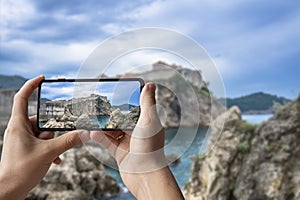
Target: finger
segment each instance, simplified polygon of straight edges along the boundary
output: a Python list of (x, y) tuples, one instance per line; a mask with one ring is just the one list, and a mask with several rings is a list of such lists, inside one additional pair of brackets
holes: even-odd
[(40, 76), (33, 79), (27, 81), (17, 93), (14, 98), (14, 100), (12, 112), (12, 116), (17, 116), (26, 117), (27, 119), (28, 111), (28, 99), (32, 94), (39, 84), (44, 78), (44, 76)]
[(38, 137), (40, 133), (40, 132), (37, 126), (37, 117), (35, 114), (34, 116), (30, 116), (29, 119), (33, 132), (36, 137)]
[(116, 150), (119, 144), (119, 142), (112, 137), (108, 135), (107, 136), (107, 131), (92, 131), (91, 130), (90, 135), (91, 140), (96, 142), (102, 146), (105, 149), (113, 156), (115, 157), (116, 155)]
[(75, 130), (77, 131), (72, 131), (55, 138), (54, 138), (51, 140), (49, 140), (50, 144), (51, 147), (55, 157), (59, 156), (61, 154), (71, 148), (77, 146), (86, 142), (90, 140), (90, 134), (88, 131), (82, 130)]
[(42, 139), (46, 140), (54, 138), (55, 134), (54, 132), (46, 131), (42, 132), (38, 135), (39, 140), (40, 139)]
[(141, 112), (149, 110), (149, 108), (150, 108), (156, 105), (155, 94), (156, 87), (154, 83), (147, 83), (143, 88), (141, 95), (140, 103), (141, 107)]
[(55, 133), (50, 131), (46, 131), (42, 132), (37, 128), (37, 122), (36, 124), (37, 118), (37, 117), (35, 114), (34, 116), (30, 116), (29, 119), (33, 132), (35, 136), (41, 139), (46, 139), (44, 140), (51, 139), (54, 137)]
[(158, 117), (156, 109), (155, 92), (156, 89), (155, 84), (151, 83), (147, 83), (143, 89), (142, 93), (141, 94), (140, 104), (141, 108), (141, 113), (139, 119), (135, 128), (133, 132), (133, 136), (136, 137), (143, 137), (143, 138), (152, 136), (156, 134), (157, 133), (159, 133), (162, 128), (159, 117)]

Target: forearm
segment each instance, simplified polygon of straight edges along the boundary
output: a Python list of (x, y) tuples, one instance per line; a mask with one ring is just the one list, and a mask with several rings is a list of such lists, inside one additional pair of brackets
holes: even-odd
[(18, 177), (8, 176), (2, 175), (0, 171), (0, 186), (1, 190), (0, 195), (0, 200), (4, 199), (11, 200), (9, 199), (18, 200), (25, 199), (27, 193), (24, 188), (23, 189), (19, 182)]
[(184, 199), (180, 189), (178, 186), (176, 181), (168, 166), (159, 170), (149, 173), (142, 175), (141, 180), (142, 180), (138, 191), (137, 196), (136, 194), (137, 199), (166, 199), (166, 200), (170, 199), (174, 200), (175, 199)]

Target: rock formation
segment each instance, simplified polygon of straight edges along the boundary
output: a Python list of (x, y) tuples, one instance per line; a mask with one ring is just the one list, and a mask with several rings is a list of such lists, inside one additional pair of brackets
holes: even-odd
[(105, 173), (103, 165), (83, 147), (76, 150), (70, 150), (62, 155), (62, 163), (59, 165), (52, 165), (46, 176), (44, 178), (28, 195), (26, 199), (37, 200), (64, 199), (77, 200), (84, 199), (88, 200), (97, 199), (101, 199), (106, 196), (115, 195), (119, 193), (120, 189), (116, 181), (110, 176)]
[(237, 107), (233, 107), (220, 117), (213, 123), (211, 140), (209, 144), (211, 146), (217, 139), (221, 124), (222, 118), (227, 117), (225, 126), (221, 136), (212, 151), (206, 156), (200, 156), (193, 162), (191, 177), (185, 188), (185, 195), (187, 199), (241, 199), (245, 200), (256, 199), (300, 199), (300, 99), (300, 95), (299, 98), (278, 112), (268, 121), (256, 128), (241, 120), (240, 112)]
[(79, 118), (73, 115), (67, 110), (65, 110), (64, 114), (60, 116), (54, 117), (56, 118), (51, 118), (44, 124), (43, 128), (66, 128), (75, 129), (76, 127), (76, 120), (77, 122)]
[[(153, 64), (152, 70), (147, 71), (140, 73), (130, 73), (118, 75), (117, 77), (122, 78), (138, 77), (143, 79), (146, 82), (153, 82), (157, 84), (156, 97), (156, 101), (159, 106), (159, 114), (166, 117), (166, 121), (162, 121), (162, 125), (169, 128), (173, 127), (186, 126), (190, 127), (199, 125), (205, 127), (209, 126), (211, 119), (214, 119), (225, 111), (225, 107), (213, 97), (208, 88), (208, 84), (203, 79), (200, 71), (184, 68), (175, 64), (169, 65), (164, 62), (160, 61)], [(190, 98), (195, 95), (194, 99)]]
[(99, 125), (91, 123), (89, 116), (100, 116), (107, 115), (107, 116), (111, 114), (112, 107), (107, 97), (95, 94), (90, 95), (92, 96), (79, 98), (74, 98), (70, 100), (66, 100), (48, 101), (41, 105), (42, 111), (40, 111), (41, 115), (41, 120), (46, 122), (43, 128), (73, 128), (71, 129), (78, 128), (76, 129), (84, 128), (88, 129), (99, 128)]
[(132, 108), (132, 110), (127, 114), (123, 114), (120, 110), (119, 108), (115, 109), (112, 113), (108, 124), (106, 127), (106, 128), (119, 129), (133, 129), (135, 126), (138, 120), (140, 111), (138, 106), (134, 108)]
[(76, 98), (74, 98), (66, 104), (67, 109), (69, 110), (72, 115), (79, 116), (83, 114), (85, 114), (95, 116), (110, 115), (112, 111), (112, 107), (109, 101), (106, 96), (102, 96), (97, 94), (92, 94), (88, 97)]
[(89, 116), (85, 114), (82, 115), (76, 120), (74, 124), (77, 129), (88, 129), (99, 128), (99, 125), (95, 124), (92, 124)]
[(63, 115), (67, 112), (74, 116), (80, 116), (84, 114), (96, 116), (99, 115), (110, 115), (112, 110), (111, 104), (110, 103), (106, 96), (102, 96), (97, 94), (91, 94), (90, 96), (86, 97), (77, 98), (73, 98), (69, 100), (56, 100), (52, 101), (42, 102), (40, 106), (40, 114), (43, 118), (43, 116), (49, 117), (49, 116), (54, 118), (59, 117)]

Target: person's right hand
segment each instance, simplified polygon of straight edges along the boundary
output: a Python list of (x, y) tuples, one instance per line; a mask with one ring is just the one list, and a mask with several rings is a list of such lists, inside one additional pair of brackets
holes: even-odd
[(164, 153), (164, 131), (156, 111), (155, 91), (156, 87), (153, 83), (149, 83), (144, 86), (141, 95), (140, 103), (141, 107), (141, 114), (136, 126), (132, 133), (128, 132), (124, 133), (123, 137), (118, 140), (114, 137), (121, 134), (111, 130), (110, 132), (92, 131), (90, 134), (91, 139), (97, 142), (109, 151), (115, 158), (117, 162), (123, 182), (136, 198), (141, 199), (183, 199), (181, 192), (167, 164)]

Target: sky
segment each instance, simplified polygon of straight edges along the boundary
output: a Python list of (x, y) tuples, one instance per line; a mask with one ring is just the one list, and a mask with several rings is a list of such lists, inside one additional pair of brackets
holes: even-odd
[(92, 94), (98, 94), (102, 96), (106, 96), (110, 102), (112, 106), (116, 106), (125, 104), (129, 104), (138, 106), (140, 97), (140, 86), (141, 88), (140, 82), (136, 81), (120, 81), (118, 82), (115, 81), (111, 82), (75, 82), (77, 83), (71, 82), (43, 82), (41, 89), (41, 98), (45, 98), (51, 100), (70, 100), (71, 98), (75, 98), (88, 97)]
[[(176, 31), (192, 39), (205, 49), (207, 53), (213, 61), (222, 78), (227, 96), (235, 97), (261, 91), (291, 98), (295, 98), (299, 95), (300, 53), (300, 4), (295, 1), (274, 0), (270, 1), (248, 0), (241, 1), (191, 0), (184, 1), (174, 0), (139, 0), (103, 1), (89, 0), (85, 1), (31, 0), (1, 0), (0, 5), (0, 64), (1, 74), (12, 75), (19, 75), (29, 78), (42, 74), (47, 78), (64, 77), (76, 77), (82, 64), (94, 49), (105, 40), (123, 32), (145, 27), (158, 27)], [(156, 57), (142, 52), (138, 58), (154, 62)], [(166, 38), (164, 42), (172, 42), (180, 47), (175, 41)], [(155, 39), (157, 35), (149, 35), (147, 39)], [(115, 68), (115, 73), (122, 72), (123, 69)], [(126, 64), (133, 63), (133, 59), (127, 59)], [(156, 59), (162, 59), (158, 55)]]

